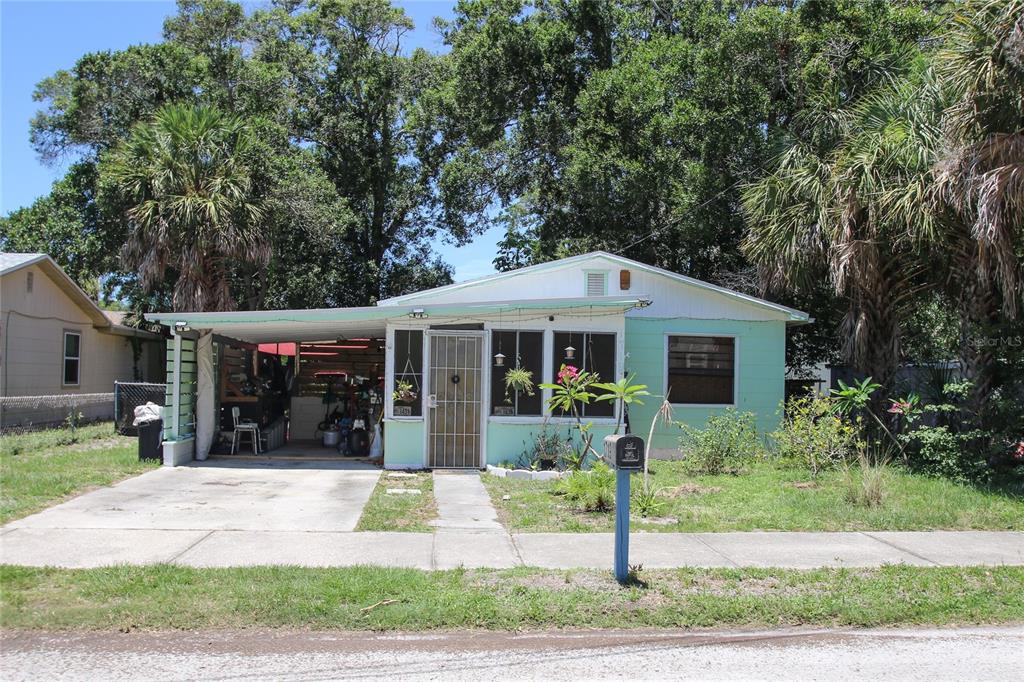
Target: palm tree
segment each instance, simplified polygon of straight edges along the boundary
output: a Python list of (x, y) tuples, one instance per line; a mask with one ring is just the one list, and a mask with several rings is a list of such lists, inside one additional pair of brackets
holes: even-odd
[(251, 145), (250, 131), (240, 119), (212, 108), (168, 105), (160, 109), (151, 121), (139, 123), (126, 141), (104, 160), (103, 167), (109, 182), (130, 207), (126, 211), (131, 233), (121, 255), (128, 266), (138, 270), (143, 288), (149, 291), (163, 282), (170, 267), (179, 273), (173, 292), (173, 310), (227, 310), (235, 308), (230, 285), (235, 263), (265, 263), (270, 253), (257, 225), (263, 213), (259, 202), (252, 198), (250, 175), (244, 158)]
[(822, 278), (848, 303), (841, 331), (845, 344), (845, 353), (857, 370), (890, 387), (899, 362), (901, 324), (915, 304), (918, 294), (929, 285), (922, 250), (922, 236), (935, 227), (920, 211), (920, 202), (926, 195), (940, 112), (921, 93), (935, 86), (920, 64), (913, 80), (892, 79), (844, 107), (836, 107), (832, 98), (821, 98), (803, 114), (804, 140), (793, 138), (770, 174), (744, 188), (742, 197), (749, 228), (743, 249), (761, 273), (762, 283), (769, 289), (800, 288)]
[(975, 401), (982, 404), (992, 390), (994, 357), (991, 345), (971, 343), (968, 335), (982, 333), (1003, 315), (1011, 319), (1020, 315), (1024, 289), (1021, 259), (1024, 255), (1024, 56), (1024, 0), (982, 0), (966, 2), (953, 17), (953, 27), (935, 61), (949, 100), (943, 124), (944, 147), (934, 167), (935, 185), (931, 200), (935, 211), (946, 214), (957, 228), (948, 243), (959, 245), (952, 282), (964, 327), (961, 354), (966, 372), (975, 384)]

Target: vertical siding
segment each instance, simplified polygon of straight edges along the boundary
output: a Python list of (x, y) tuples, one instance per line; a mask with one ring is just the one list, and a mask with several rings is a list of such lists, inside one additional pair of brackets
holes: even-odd
[[(784, 396), (785, 354), (785, 324), (780, 321), (763, 321), (631, 318), (626, 319), (626, 372), (636, 373), (636, 382), (648, 385), (653, 396), (642, 406), (635, 406), (630, 410), (631, 429), (646, 439), (652, 420), (665, 392), (666, 370), (665, 335), (670, 334), (713, 334), (732, 335), (737, 338), (737, 365), (736, 410), (754, 413), (759, 431), (763, 433), (773, 430), (779, 423), (779, 408)], [(726, 408), (674, 405), (674, 420), (695, 426), (703, 426), (709, 416), (723, 412)], [(678, 433), (676, 428), (659, 428), (650, 447), (658, 449), (675, 449), (678, 445)]]
[[(166, 379), (167, 385), (165, 399), (163, 440), (182, 440), (195, 436), (195, 399), (197, 374), (196, 357), (196, 340), (177, 337), (173, 337), (167, 342), (166, 361)], [(181, 385), (178, 433), (174, 431), (173, 416), (173, 405), (175, 365), (174, 357), (175, 345), (180, 338), (181, 346)]]

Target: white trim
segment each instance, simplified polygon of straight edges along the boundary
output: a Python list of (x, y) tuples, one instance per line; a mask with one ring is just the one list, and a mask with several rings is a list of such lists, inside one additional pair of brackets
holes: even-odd
[(181, 380), (181, 363), (182, 341), (183, 337), (175, 330), (173, 333), (174, 344), (173, 359), (174, 364), (172, 382), (172, 421), (173, 439), (178, 441), (180, 434)]
[[(544, 390), (541, 388), (541, 412), (537, 415), (492, 415), (494, 406), (491, 400), (493, 389), (493, 353), (489, 353), (485, 358), (488, 368), (486, 379), (486, 414), (488, 418), (496, 417), (506, 419), (516, 419), (521, 417), (531, 419), (541, 418), (545, 415), (546, 403), (544, 399)], [(484, 330), (488, 336), (488, 342), (492, 346), (488, 349), (493, 352), (493, 332), (508, 332), (517, 334), (517, 350), (518, 348), (518, 333), (539, 333), (541, 337), (541, 372), (544, 373), (545, 359), (543, 355), (546, 346), (545, 341), (549, 330), (541, 328), (509, 328), (503, 327), (489, 327)], [(541, 383), (546, 383), (546, 379), (541, 377), (534, 380), (535, 387)]]
[[(617, 382), (625, 366), (624, 358), (625, 336), (624, 326), (621, 333), (617, 330), (598, 329), (568, 330), (563, 328), (553, 327), (550, 331), (552, 349), (548, 357), (552, 363), (548, 375), (551, 379), (545, 379), (545, 383), (554, 383), (554, 358), (554, 334), (559, 333), (574, 335), (579, 334), (596, 334), (613, 335), (614, 339), (613, 375), (610, 379), (602, 378), (602, 383)], [(620, 409), (619, 401), (612, 401), (613, 413), (611, 417), (583, 415), (581, 419), (599, 424), (605, 419), (614, 426)], [(545, 401), (545, 414), (551, 421), (563, 419), (575, 424), (575, 418), (555, 415)], [(576, 349), (581, 350), (585, 353), (585, 349)]]
[(733, 369), (733, 403), (680, 403), (669, 401), (673, 408), (685, 409), (690, 408), (738, 408), (740, 392), (740, 336), (736, 333), (684, 332), (664, 332), (663, 345), (663, 374), (662, 395), (668, 395), (669, 351), (669, 338), (674, 336), (679, 337), (733, 338), (733, 350), (734, 356)]
[[(61, 349), (62, 353), (61, 372), (61, 386), (67, 388), (76, 388), (81, 386), (82, 356), (82, 349), (83, 335), (81, 330), (67, 329), (62, 329), (62, 342)], [(77, 360), (78, 364), (75, 382), (66, 382), (66, 362), (70, 359)], [(78, 356), (76, 357), (67, 355), (67, 335), (78, 336)]]
[(421, 416), (396, 416), (393, 409), (394, 405), (393, 395), (395, 388), (395, 335), (397, 331), (415, 331), (426, 332), (423, 328), (418, 326), (388, 326), (385, 331), (385, 380), (384, 421), (409, 422), (413, 423), (425, 421), (425, 397), (423, 390), (426, 372), (426, 351), (424, 347), (426, 343), (426, 333), (421, 338), (421, 357), (423, 361), (423, 375), (420, 388), (421, 410)]

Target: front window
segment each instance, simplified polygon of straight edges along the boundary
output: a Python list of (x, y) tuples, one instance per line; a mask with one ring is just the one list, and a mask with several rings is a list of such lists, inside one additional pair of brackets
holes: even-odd
[(64, 352), (63, 357), (63, 385), (70, 386), (70, 385), (77, 386), (80, 382), (80, 361), (81, 339), (81, 334), (76, 332), (64, 331), (64, 337), (63, 348)]
[(423, 398), (422, 394), (423, 376), (423, 330), (396, 330), (394, 340), (394, 378), (393, 413), (394, 417), (420, 417), (423, 413)]
[(667, 384), (668, 399), (674, 404), (696, 404), (729, 405), (734, 403), (735, 353), (735, 339), (731, 337), (691, 336), (669, 336), (668, 341), (667, 365), (668, 369)]
[[(492, 331), (492, 369), (491, 392), (491, 414), (495, 416), (541, 416), (543, 403), (542, 392), (537, 386), (542, 380), (543, 350), (543, 333), (531, 331), (496, 331)], [(533, 384), (532, 395), (526, 390), (516, 390), (515, 386), (509, 386), (506, 382), (506, 375), (513, 370), (524, 370), (530, 372), (530, 380)], [(502, 365), (497, 364), (499, 354)]]
[[(615, 334), (583, 332), (554, 332), (554, 341), (551, 383), (557, 383), (557, 375), (562, 365), (572, 365), (584, 371), (597, 373), (599, 382), (614, 382), (617, 378), (615, 370)], [(614, 417), (614, 401), (600, 401), (580, 406), (583, 416), (588, 417)]]

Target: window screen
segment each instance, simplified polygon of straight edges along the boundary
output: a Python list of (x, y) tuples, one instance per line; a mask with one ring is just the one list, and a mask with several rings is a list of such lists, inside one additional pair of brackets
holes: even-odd
[[(618, 380), (615, 369), (615, 334), (576, 332), (555, 332), (551, 383), (557, 383), (557, 374), (563, 364), (575, 366), (582, 370), (598, 373), (600, 382), (610, 382)], [(581, 406), (583, 415), (589, 417), (614, 417), (614, 401), (600, 401)], [(574, 348), (574, 359), (568, 359), (566, 351), (567, 346)]]
[(395, 393), (399, 394), (403, 384), (407, 384), (411, 394), (393, 396), (393, 415), (397, 417), (418, 417), (423, 415), (423, 332), (419, 330), (396, 330), (394, 344), (394, 369)]
[(73, 332), (64, 332), (63, 377), (63, 385), (78, 385), (80, 382), (80, 353), (81, 337), (79, 333)]
[(680, 404), (734, 404), (735, 339), (730, 337), (671, 336), (668, 340), (668, 378), (667, 387), (670, 402)]
[[(491, 414), (497, 416), (540, 416), (542, 412), (542, 392), (536, 385), (543, 382), (542, 376), (543, 366), (543, 332), (492, 331), (492, 354), (500, 353), (505, 356), (504, 366), (494, 366), (492, 358), (491, 403)], [(505, 380), (506, 372), (518, 366), (531, 372), (535, 387), (533, 396), (513, 391), (506, 391)]]

